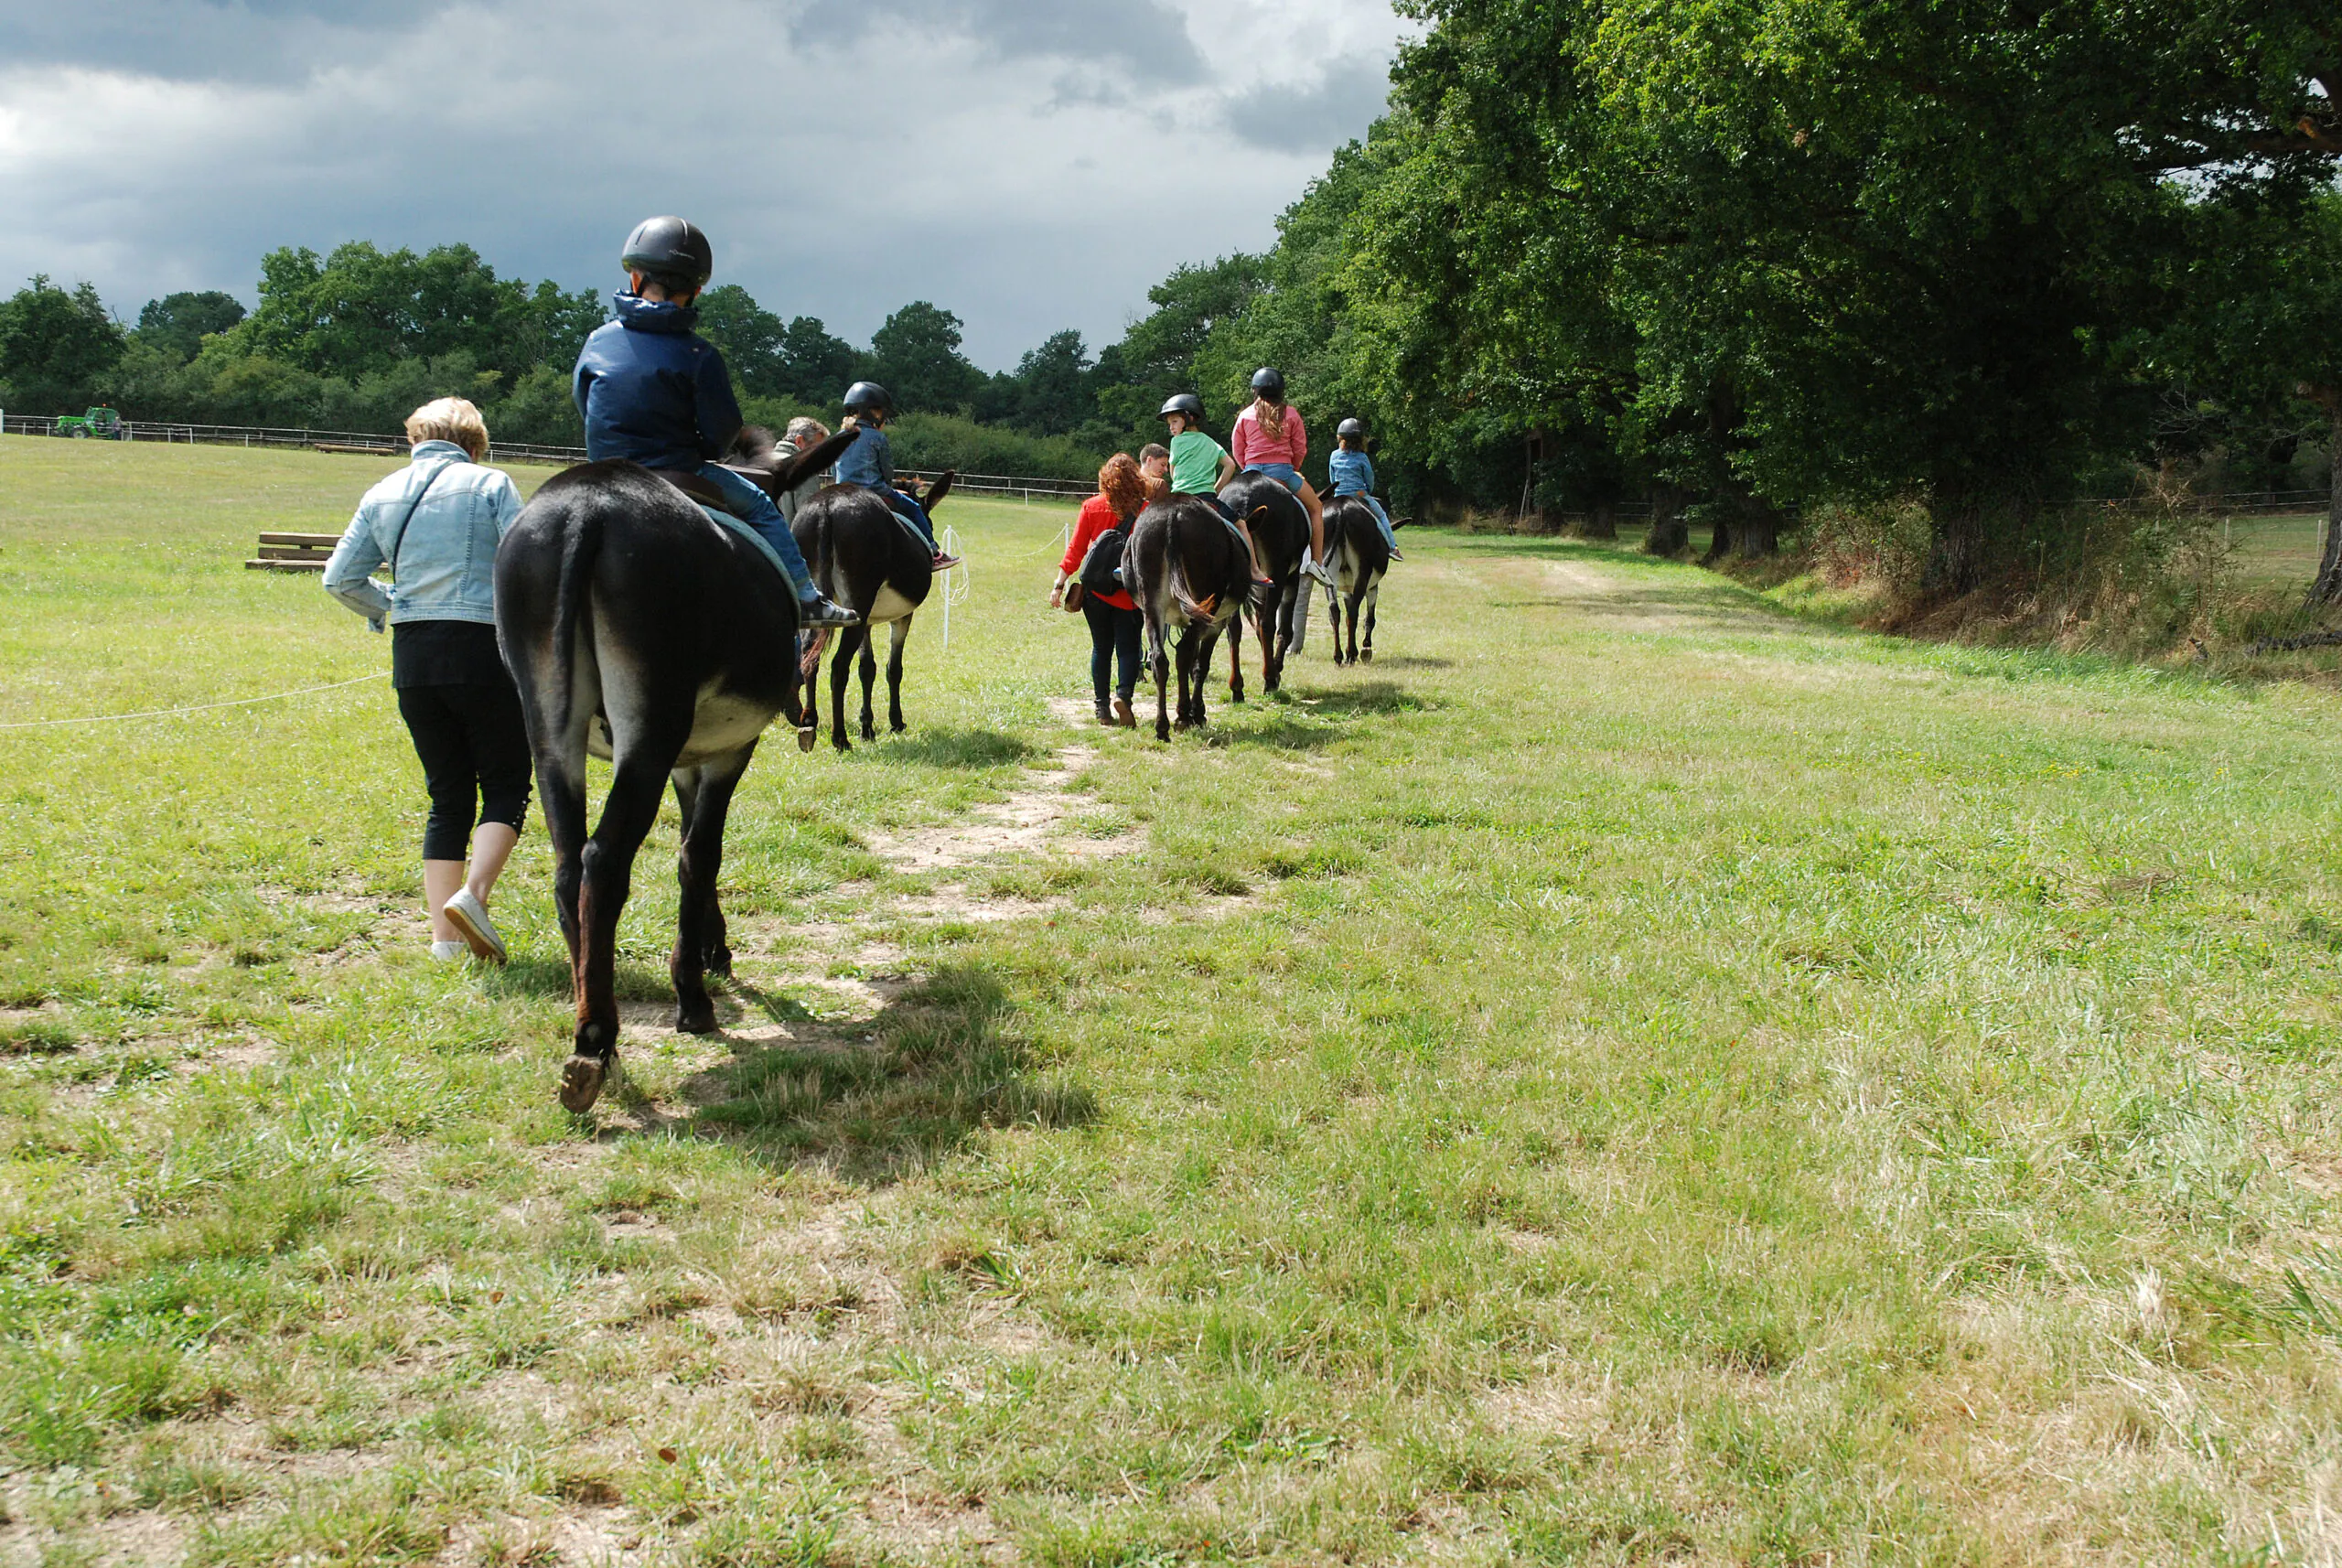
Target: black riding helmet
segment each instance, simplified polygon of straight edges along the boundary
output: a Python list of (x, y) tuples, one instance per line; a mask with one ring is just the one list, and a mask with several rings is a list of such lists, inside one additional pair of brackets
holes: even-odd
[(1287, 386), (1281, 372), (1273, 368), (1264, 367), (1256, 371), (1251, 380), (1250, 388), (1255, 395), (1274, 402), (1284, 402)]
[(1184, 415), (1192, 423), (1200, 423), (1205, 417), (1203, 404), (1198, 396), (1190, 392), (1183, 392), (1175, 395), (1165, 403), (1158, 413), (1158, 418), (1166, 418), (1175, 413)]
[(891, 396), (884, 387), (873, 381), (865, 381), (854, 383), (848, 389), (843, 403), (847, 412), (854, 413), (874, 410), (884, 413), (891, 408)]
[(1366, 436), (1365, 427), (1360, 420), (1354, 417), (1342, 420), (1337, 428), (1337, 438), (1345, 437), (1362, 439)]
[(624, 271), (643, 274), (690, 290), (704, 287), (713, 274), (712, 248), (704, 233), (681, 217), (663, 216), (649, 219), (637, 225), (628, 238), (620, 261)]

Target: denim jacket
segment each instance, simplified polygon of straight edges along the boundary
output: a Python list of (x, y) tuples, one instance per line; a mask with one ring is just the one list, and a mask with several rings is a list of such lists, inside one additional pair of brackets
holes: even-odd
[(892, 462), (890, 443), (885, 432), (877, 426), (865, 424), (859, 426), (856, 441), (840, 456), (833, 470), (839, 482), (857, 484), (882, 489), (893, 484), (895, 473)]
[[(410, 467), (385, 478), (368, 491), (327, 565), (323, 587), (381, 631), (385, 617), (392, 625), (426, 619), (493, 623), (492, 569), (498, 544), (521, 510), (519, 490), (505, 473), (472, 463), (461, 446), (435, 439), (415, 446)], [(387, 590), (371, 576), (376, 567), (391, 564), (397, 582)], [(396, 533), (426, 481), (430, 487), (399, 539)]]
[(1376, 478), (1370, 459), (1365, 453), (1338, 448), (1328, 456), (1329, 480), (1334, 493), (1338, 496), (1370, 495), (1376, 487)]

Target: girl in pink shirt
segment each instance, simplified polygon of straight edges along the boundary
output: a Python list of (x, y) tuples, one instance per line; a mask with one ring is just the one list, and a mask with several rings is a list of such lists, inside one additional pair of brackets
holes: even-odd
[(1241, 470), (1261, 472), (1279, 480), (1301, 499), (1311, 527), (1311, 546), (1304, 571), (1322, 583), (1332, 580), (1324, 562), (1323, 501), (1299, 470), (1307, 450), (1306, 429), (1300, 415), (1284, 403), (1284, 378), (1274, 369), (1262, 368), (1251, 381), (1255, 401), (1237, 416), (1231, 434), (1231, 455)]

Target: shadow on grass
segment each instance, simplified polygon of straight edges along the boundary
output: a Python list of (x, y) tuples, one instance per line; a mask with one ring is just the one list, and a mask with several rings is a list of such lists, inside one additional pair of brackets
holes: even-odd
[(1365, 662), (1373, 668), (1386, 670), (1442, 670), (1453, 668), (1455, 661), (1448, 659), (1431, 656), (1395, 656), (1373, 658)]
[[(853, 1025), (841, 1040), (750, 1048), (685, 1084), (685, 1096), (702, 1105), (694, 1125), (705, 1132), (731, 1136), (757, 1158), (778, 1168), (817, 1164), (864, 1182), (885, 1183), (926, 1168), (984, 1129), (1021, 1124), (1058, 1128), (1085, 1123), (1096, 1115), (1095, 1095), (1080, 1083), (1035, 1074), (1028, 1036), (1004, 987), (979, 967), (961, 966), (939, 972), (892, 1000), (873, 1021)], [(795, 1021), (804, 1009), (736, 984), (734, 989), (775, 1016)]]
[(865, 746), (864, 754), (889, 763), (907, 763), (968, 770), (979, 770), (1027, 762), (1041, 755), (1041, 748), (1024, 737), (990, 729), (949, 727), (916, 731), (905, 736), (889, 738), (874, 746)]
[(1296, 687), (1288, 689), (1297, 701), (1314, 709), (1320, 715), (1352, 714), (1384, 714), (1429, 711), (1445, 706), (1439, 701), (1414, 693), (1396, 682), (1374, 680), (1346, 687)]
[[(478, 983), (483, 993), (494, 996), (572, 998), (573, 975), (566, 960), (553, 957), (516, 957), (501, 967), (482, 967)], [(621, 1004), (672, 1000), (672, 983), (663, 965), (621, 961), (614, 966), (613, 994)]]

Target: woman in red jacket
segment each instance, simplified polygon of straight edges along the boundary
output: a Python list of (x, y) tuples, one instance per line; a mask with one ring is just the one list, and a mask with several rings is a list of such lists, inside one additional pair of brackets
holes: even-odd
[[(1093, 593), (1085, 587), (1080, 603), (1092, 639), (1091, 671), (1098, 723), (1128, 728), (1136, 725), (1132, 703), (1140, 671), (1142, 617), (1127, 592)], [(1148, 486), (1137, 462), (1127, 454), (1117, 454), (1099, 472), (1099, 493), (1082, 503), (1049, 597), (1052, 607), (1061, 606), (1066, 586), (1099, 537), (1112, 529), (1127, 528), (1147, 503)], [(1109, 676), (1118, 673), (1110, 707)]]

